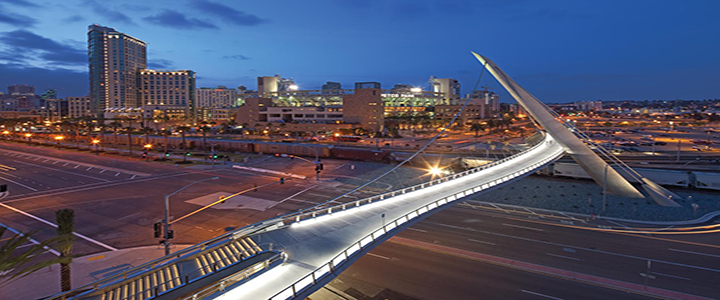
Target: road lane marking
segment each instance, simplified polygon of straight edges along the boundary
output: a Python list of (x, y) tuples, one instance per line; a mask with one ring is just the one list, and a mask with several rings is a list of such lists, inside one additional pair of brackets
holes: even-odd
[(512, 224), (502, 223), (501, 225), (518, 228), (531, 230), (538, 231), (543, 231), (545, 230), (531, 227), (516, 225)]
[[(6, 208), (26, 216), (56, 228), (59, 227), (53, 223), (23, 211), (0, 202), (0, 205)], [(118, 249), (110, 246), (98, 241), (73, 231), (73, 235), (74, 235), (83, 239), (112, 251), (117, 251)]]
[(133, 176), (129, 179), (134, 179), (137, 175), (131, 175)]
[(78, 173), (75, 173), (58, 169), (43, 166), (29, 163), (19, 162), (18, 160), (18, 163), (34, 166), (40, 168), (42, 168), (70, 174), (77, 176), (87, 177), (92, 179), (106, 182), (110, 182), (110, 180), (107, 180), (95, 177), (82, 174)]
[(552, 299), (559, 300), (563, 300), (565, 299), (555, 297), (542, 294), (530, 291), (520, 289), (519, 291), (530, 294), (547, 298)]
[(106, 171), (104, 168), (103, 170), (98, 173), (100, 174)]
[(51, 164), (56, 164), (60, 162), (58, 161), (56, 161)]
[(88, 171), (92, 169), (92, 167), (89, 167), (85, 170)]
[(66, 166), (70, 163), (66, 163), (62, 166)]
[(690, 281), (692, 280), (689, 278), (683, 277), (672, 275), (662, 273), (654, 272), (649, 272), (652, 274), (668, 277), (679, 279)]
[(497, 209), (502, 211), (506, 213), (508, 213), (510, 212), (506, 210), (501, 208), (498, 206), (492, 203), (489, 203), (489, 204)]
[(587, 248), (564, 244), (555, 243), (551, 242), (516, 236), (494, 232), (486, 231), (470, 228), (464, 228), (425, 220), (424, 224), (432, 224), (441, 226), (467, 230), (474, 232), (478, 232), (498, 236), (514, 239), (522, 240), (563, 247), (573, 247), (575, 249), (604, 254), (646, 261), (650, 260), (657, 263), (663, 263), (676, 266), (680, 266), (695, 269), (703, 270), (713, 272), (720, 273), (720, 269), (716, 269), (667, 261), (643, 257), (612, 252), (595, 249), (591, 248)]
[(495, 243), (483, 241), (472, 239), (468, 239), (468, 241), (479, 243), (490, 245), (496, 245)]
[(427, 233), (427, 231), (425, 230), (413, 228), (408, 228), (408, 230), (411, 230), (420, 232)]
[(42, 162), (48, 162), (50, 160), (48, 159), (47, 159)]
[(0, 177), (0, 179), (6, 180), (7, 181), (21, 186), (31, 190), (34, 191), (38, 191), (38, 190), (23, 184), (6, 178), (4, 177)]
[(604, 219), (605, 221), (621, 226), (627, 229), (631, 229), (631, 228), (623, 224), (610, 220)]
[(73, 168), (75, 169), (81, 166), (79, 165), (77, 165)]
[[(0, 222), (0, 226), (6, 228), (10, 231), (18, 235), (24, 236), (24, 234)], [(49, 252), (57, 256), (61, 256), (59, 252), (47, 246), (42, 247)], [(36, 245), (40, 245), (40, 243), (36, 240), (30, 237), (27, 237), (30, 242)]]
[(120, 175), (121, 173), (119, 173), (119, 172), (114, 175), (116, 177)]
[(712, 257), (716, 257), (720, 258), (720, 255), (709, 254), (705, 253), (696, 252), (684, 250), (669, 248), (668, 249), (668, 250), (673, 251), (687, 253), (699, 255), (709, 256)]
[(374, 257), (383, 258), (381, 259), (391, 260), (391, 258), (375, 254), (371, 253), (368, 253), (366, 254)]
[(313, 185), (300, 191), (278, 202), (277, 202), (270, 206), (266, 208), (266, 210), (273, 207), (278, 205), (299, 195), (307, 191), (316, 187), (317, 187), (317, 185)]
[(38, 157), (33, 161), (36, 161), (42, 158)]
[(546, 253), (547, 255), (560, 258), (568, 259), (578, 261), (585, 261), (582, 259), (580, 259), (566, 256), (553, 254), (551, 253)]
[(535, 215), (539, 215), (538, 214), (531, 210), (527, 208), (523, 208), (524, 210)]

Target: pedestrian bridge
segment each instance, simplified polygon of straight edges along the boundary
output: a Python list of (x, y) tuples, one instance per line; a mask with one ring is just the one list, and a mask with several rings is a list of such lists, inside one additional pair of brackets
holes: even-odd
[(522, 152), (480, 167), (406, 188), (351, 202), (330, 206), (321, 206), (305, 211), (263, 221), (225, 234), (213, 239), (134, 268), (120, 275), (102, 280), (67, 293), (55, 295), (50, 299), (131, 299), (135, 300), (154, 299), (269, 299), (274, 300), (303, 299), (330, 281), (363, 255), (389, 238), (413, 224), (470, 196), (488, 191), (533, 173), (562, 156), (566, 150), (549, 134), (545, 134), (542, 141)]

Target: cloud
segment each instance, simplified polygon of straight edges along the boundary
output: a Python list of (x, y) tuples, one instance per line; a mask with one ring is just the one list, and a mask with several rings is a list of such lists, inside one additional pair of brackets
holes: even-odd
[(40, 7), (36, 4), (32, 3), (22, 0), (0, 0), (0, 3), (6, 3), (15, 5), (19, 6), (30, 7)]
[(268, 22), (268, 20), (260, 18), (254, 15), (246, 13), (225, 5), (204, 0), (197, 0), (192, 2), (192, 6), (199, 10), (199, 11), (214, 15), (226, 21), (227, 22), (242, 26), (252, 26)]
[(83, 3), (88, 6), (92, 9), (94, 13), (106, 17), (109, 21), (116, 22), (124, 23), (134, 25), (136, 25), (131, 18), (124, 14), (118, 11), (114, 10), (102, 5), (94, 0), (87, 0)]
[(74, 15), (63, 19), (63, 22), (68, 22), (66, 23), (73, 22), (78, 22), (83, 21), (86, 19), (83, 17), (78, 15)]
[(251, 59), (243, 55), (231, 55), (229, 56), (223, 56), (224, 59), (231, 59), (246, 60), (247, 60)]
[(39, 92), (48, 88), (53, 88), (58, 89), (60, 96), (64, 97), (71, 96), (83, 96), (88, 94), (88, 73), (83, 71), (75, 71), (62, 68), (52, 69), (36, 67), (29, 67), (24, 64), (4, 64), (0, 63), (0, 85), (4, 85), (21, 83), (25, 83), (36, 86)]
[(35, 19), (22, 15), (9, 13), (8, 11), (1, 8), (0, 6), (0, 23), (4, 23), (9, 24), (14, 26), (29, 27), (33, 27), (37, 21)]
[(157, 15), (145, 17), (144, 20), (153, 23), (157, 25), (174, 28), (183, 29), (202, 29), (206, 28), (213, 29), (218, 29), (218, 27), (213, 24), (199, 19), (189, 18), (182, 14), (176, 11), (170, 10), (164, 10)]
[(150, 69), (167, 69), (172, 68), (173, 64), (172, 61), (164, 59), (150, 59), (147, 66)]
[(87, 53), (83, 50), (72, 47), (35, 34), (26, 30), (17, 30), (13, 31), (0, 33), (0, 42), (11, 49), (11, 51), (26, 57), (29, 53), (36, 54), (39, 59), (57, 63), (70, 65), (87, 64)]

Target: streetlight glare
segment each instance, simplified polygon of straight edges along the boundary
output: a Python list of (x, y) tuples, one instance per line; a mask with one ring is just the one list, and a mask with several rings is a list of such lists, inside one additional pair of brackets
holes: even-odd
[(435, 176), (439, 176), (443, 173), (442, 172), (439, 168), (435, 167), (431, 167), (428, 172), (432, 175)]
[(411, 87), (411, 92), (416, 93), (418, 93), (422, 91), (422, 88), (416, 87), (412, 88)]
[(290, 90), (294, 90), (292, 91), (297, 90), (300, 88), (296, 85), (292, 85), (288, 86), (289, 91)]

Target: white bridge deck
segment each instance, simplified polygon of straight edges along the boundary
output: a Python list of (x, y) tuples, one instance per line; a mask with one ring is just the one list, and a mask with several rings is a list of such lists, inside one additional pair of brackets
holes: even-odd
[(373, 200), (365, 199), (331, 208), (325, 208), (278, 221), (279, 228), (250, 236), (260, 244), (272, 244), (274, 249), (284, 251), (288, 256), (287, 262), (243, 284), (226, 291), (215, 299), (303, 299), (328, 282), (361, 256), (397, 232), (433, 213), (448, 207), (464, 196), (487, 191), (502, 184), (530, 174), (562, 156), (565, 150), (547, 133), (543, 141), (530, 149), (484, 167), (471, 170), (430, 183), (394, 192), (395, 196), (389, 195)]

